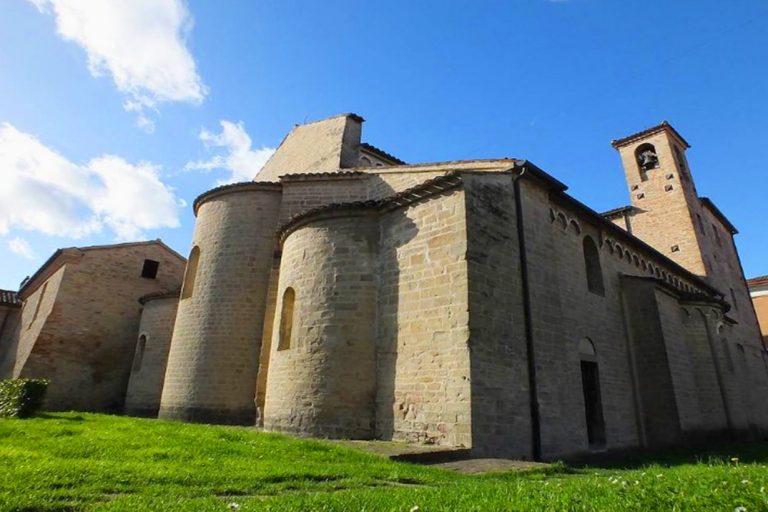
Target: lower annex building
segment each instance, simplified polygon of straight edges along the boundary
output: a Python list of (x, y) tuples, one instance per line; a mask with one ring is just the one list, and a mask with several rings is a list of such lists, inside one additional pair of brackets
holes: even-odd
[(768, 430), (766, 355), (734, 242), (735, 228), (708, 198), (699, 197), (684, 153), (690, 146), (667, 122), (613, 142), (621, 156), (632, 205), (599, 214), (567, 194), (566, 186), (528, 161), (517, 158), (409, 164), (361, 141), (362, 117), (348, 114), (294, 127), (253, 182), (222, 186), (204, 193), (195, 202), (196, 226), (179, 298), (160, 290), (142, 298), (145, 307), (139, 330), (132, 333), (136, 349), (125, 401), (128, 412), (189, 421), (260, 425), (269, 430), (322, 437), (376, 438), (469, 447), (478, 455), (548, 459), (589, 451), (672, 445), (693, 439), (762, 437)]

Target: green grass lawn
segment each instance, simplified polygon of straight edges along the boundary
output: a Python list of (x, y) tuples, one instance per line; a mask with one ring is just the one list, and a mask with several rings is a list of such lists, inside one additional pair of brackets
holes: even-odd
[(0, 511), (148, 510), (239, 511), (304, 510), (366, 511), (545, 510), (709, 510), (732, 511), (742, 506), (747, 511), (768, 510), (768, 444), (737, 445), (698, 459), (686, 451), (668, 452), (661, 463), (626, 464), (633, 467), (569, 467), (557, 464), (547, 470), (475, 476), (456, 474), (429, 467), (393, 462), (371, 454), (333, 444), (257, 432), (246, 428), (206, 426), (91, 414), (66, 413), (25, 420), (0, 420)]

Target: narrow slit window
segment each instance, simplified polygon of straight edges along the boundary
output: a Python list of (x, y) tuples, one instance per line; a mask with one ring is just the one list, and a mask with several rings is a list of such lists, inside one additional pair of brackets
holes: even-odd
[(291, 344), (291, 339), (293, 327), (293, 321), (295, 301), (295, 292), (293, 288), (287, 287), (283, 295), (282, 308), (281, 313), (279, 335), (278, 350), (286, 350), (290, 348)]
[(591, 237), (586, 236), (583, 241), (583, 249), (588, 290), (593, 293), (602, 296), (605, 294), (603, 278), (598, 249)]
[(200, 250), (198, 246), (194, 246), (190, 253), (184, 280), (182, 287), (181, 299), (183, 300), (192, 296), (194, 289), (200, 254)]
[(146, 345), (147, 339), (146, 335), (142, 334), (139, 338), (134, 359), (133, 372), (137, 372), (141, 370), (145, 349), (146, 351)]

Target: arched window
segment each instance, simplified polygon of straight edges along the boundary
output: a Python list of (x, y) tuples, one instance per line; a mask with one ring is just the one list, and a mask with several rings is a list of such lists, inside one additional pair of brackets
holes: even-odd
[(598, 250), (596, 245), (590, 236), (585, 236), (583, 240), (583, 249), (587, 282), (588, 290), (591, 292), (604, 297), (604, 285)]
[(580, 358), (583, 360), (596, 361), (596, 350), (594, 344), (590, 338), (582, 338), (579, 342), (578, 347)]
[(194, 291), (194, 287), (199, 263), (200, 250), (198, 246), (194, 246), (190, 253), (185, 276), (182, 288), (181, 300), (191, 297)]
[(603, 413), (598, 366), (596, 352), (593, 342), (588, 338), (584, 338), (579, 341), (579, 353), (583, 396), (588, 443), (591, 448), (598, 448), (604, 446), (606, 441), (606, 432)]
[(287, 287), (283, 295), (282, 308), (281, 314), (279, 335), (278, 350), (285, 350), (290, 348), (292, 331), (295, 300), (295, 292), (293, 288)]
[(142, 334), (139, 338), (136, 350), (134, 359), (133, 372), (137, 372), (140, 371), (142, 365), (144, 353), (145, 352), (147, 339), (146, 335)]

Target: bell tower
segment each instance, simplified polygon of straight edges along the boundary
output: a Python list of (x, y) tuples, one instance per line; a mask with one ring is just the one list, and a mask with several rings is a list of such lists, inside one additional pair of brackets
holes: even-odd
[(701, 206), (684, 152), (690, 147), (683, 137), (665, 121), (656, 126), (611, 142), (620, 154), (631, 199), (630, 229), (633, 234), (693, 273), (704, 276), (709, 273), (702, 250), (701, 238), (704, 227), (701, 215)]

